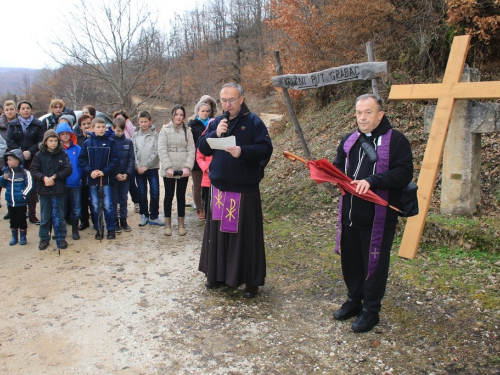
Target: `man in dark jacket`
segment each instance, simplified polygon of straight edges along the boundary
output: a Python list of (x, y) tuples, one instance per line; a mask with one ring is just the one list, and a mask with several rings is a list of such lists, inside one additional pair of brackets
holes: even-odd
[[(336, 238), (340, 240), (342, 272), (348, 291), (348, 299), (334, 314), (335, 319), (344, 320), (357, 315), (351, 329), (356, 332), (365, 332), (371, 330), (379, 321), (379, 313), (387, 282), (391, 249), (398, 217), (396, 212), (346, 193), (340, 200), (338, 234)], [(358, 130), (343, 137), (338, 148), (334, 165), (353, 179), (352, 183), (356, 185), (356, 192), (362, 195), (371, 190), (395, 206), (399, 206), (403, 190), (412, 179), (413, 173), (412, 151), (408, 140), (400, 133), (392, 128), (382, 109), (382, 100), (374, 95), (366, 94), (356, 98), (356, 113)]]
[[(213, 156), (209, 170), (209, 176), (212, 187), (200, 259), (199, 269), (207, 276), (206, 288), (214, 288), (225, 284), (231, 287), (237, 287), (245, 282), (244, 298), (254, 298), (258, 292), (258, 287), (265, 284), (266, 268), (261, 201), (259, 186), (261, 178), (260, 162), (269, 158), (274, 150), (266, 126), (258, 116), (250, 111), (244, 102), (243, 90), (240, 85), (231, 83), (223, 86), (220, 95), (221, 102), (226, 115), (218, 117), (208, 125), (205, 134), (199, 138), (198, 145), (200, 152), (206, 156)], [(228, 146), (224, 150), (212, 149), (208, 143), (210, 139), (225, 137), (235, 136), (236, 146)]]
[(52, 212), (52, 198), (55, 197), (57, 201), (57, 208), (60, 225), (60, 236), (61, 240), (60, 247), (63, 249), (69, 247), (65, 239), (67, 234), (65, 219), (65, 209), (66, 179), (72, 174), (72, 166), (67, 154), (63, 150), (63, 146), (55, 130), (51, 129), (45, 132), (43, 141), (39, 146), (39, 151), (35, 156), (31, 168), (31, 172), (35, 180), (38, 180), (38, 193), (40, 197), (40, 208), (41, 220), (39, 232), (40, 241), (39, 246), (39, 250), (44, 250), (48, 247), (50, 239), (50, 224)]
[[(32, 104), (26, 101), (22, 101), (17, 104), (19, 115), (15, 120), (8, 123), (7, 140), (6, 138), (8, 150), (20, 149), (23, 153), (25, 159), (24, 166), (25, 169), (30, 169), (32, 160), (34, 156), (38, 151), (38, 144), (42, 141), (45, 129), (41, 121), (35, 119), (32, 113)], [(29, 219), (30, 223), (39, 224), (40, 222), (36, 216), (36, 206), (37, 194), (35, 189), (32, 189), (29, 196), (28, 209)]]

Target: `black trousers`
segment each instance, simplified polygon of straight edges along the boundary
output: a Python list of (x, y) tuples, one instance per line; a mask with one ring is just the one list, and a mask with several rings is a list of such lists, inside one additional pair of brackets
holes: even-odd
[(15, 206), (17, 207), (8, 206), (8, 211), (10, 218), (10, 228), (13, 229), (19, 229), (26, 230), (27, 228), (27, 222), (26, 217), (27, 207), (25, 206)]
[(384, 234), (378, 266), (372, 277), (366, 280), (368, 272), (369, 249), (371, 240), (371, 229), (367, 230), (350, 227), (346, 225), (342, 225), (341, 246), (341, 263), (344, 280), (348, 290), (348, 297), (353, 300), (363, 301), (363, 307), (369, 311), (377, 314), (381, 308), (381, 302), (384, 296), (387, 282), (390, 259), (390, 254), (395, 232), (395, 228), (388, 229), (384, 230)]

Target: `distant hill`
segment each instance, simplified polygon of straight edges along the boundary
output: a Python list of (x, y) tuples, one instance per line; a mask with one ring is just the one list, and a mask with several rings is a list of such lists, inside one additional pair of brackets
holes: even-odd
[(17, 68), (10, 68), (0, 67), (0, 95), (3, 95), (7, 93), (16, 94), (20, 94), (20, 89), (23, 85), (23, 82), (26, 82), (27, 79), (31, 86), (36, 76), (40, 70), (39, 69)]

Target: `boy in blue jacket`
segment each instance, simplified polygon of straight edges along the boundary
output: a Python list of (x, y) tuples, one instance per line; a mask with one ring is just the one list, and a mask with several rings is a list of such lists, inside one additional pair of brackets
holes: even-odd
[(103, 235), (100, 230), (98, 213), (99, 197), (98, 193), (101, 186), (104, 193), (103, 203), (105, 223), (108, 231), (107, 239), (116, 239), (115, 232), (116, 227), (114, 218), (111, 186), (116, 182), (115, 176), (117, 167), (119, 163), (119, 156), (115, 149), (116, 141), (105, 135), (106, 131), (106, 125), (103, 119), (97, 117), (93, 119), (90, 137), (83, 143), (78, 161), (79, 165), (83, 172), (84, 183), (89, 186), (89, 190), (94, 221), (94, 227), (96, 231), (95, 239), (101, 240)]
[[(12, 238), (8, 245), (12, 246), (16, 244), (27, 245), (27, 223), (26, 216), (28, 201), (28, 195), (33, 187), (33, 180), (30, 171), (23, 168), (24, 158), (22, 151), (19, 149), (15, 149), (4, 154), (5, 165), (9, 168), (0, 179), (0, 185), (6, 189), (5, 195), (5, 199), (7, 203), (10, 220), (10, 226), (12, 234)], [(20, 233), (20, 238), (17, 237)]]
[(79, 221), (81, 216), (81, 170), (78, 164), (78, 158), (82, 149), (77, 143), (77, 137), (71, 128), (70, 124), (65, 122), (59, 122), (56, 131), (63, 146), (63, 149), (67, 154), (73, 169), (71, 175), (66, 179), (67, 193), (65, 197), (65, 217), (69, 217), (72, 227), (72, 236), (73, 240), (79, 240), (80, 236), (78, 230)]
[(127, 205), (130, 180), (134, 174), (135, 166), (135, 159), (133, 143), (131, 139), (127, 139), (124, 132), (126, 127), (126, 123), (124, 117), (116, 117), (113, 121), (114, 140), (116, 141), (116, 148), (120, 157), (118, 167), (116, 171), (116, 178), (117, 182), (113, 187), (113, 202), (116, 226), (116, 232), (121, 232), (122, 229), (127, 232), (131, 231), (131, 227), (127, 224)]

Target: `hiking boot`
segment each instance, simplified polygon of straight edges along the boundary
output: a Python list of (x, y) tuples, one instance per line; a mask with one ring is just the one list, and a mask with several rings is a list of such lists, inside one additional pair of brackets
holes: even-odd
[(116, 218), (115, 221), (115, 232), (117, 233), (121, 233), (122, 231), (122, 227), (121, 229), (120, 223), (118, 218)]
[(84, 220), (86, 221), (81, 221), (81, 223), (78, 228), (80, 231), (83, 230), (87, 229), (90, 225), (88, 220)]
[(39, 250), (43, 250), (47, 249), (48, 245), (49, 245), (49, 241), (45, 240), (41, 240), (39, 244)]
[(40, 225), (40, 221), (36, 216), (32, 216), (34, 217), (29, 218), (29, 222), (36, 225)]
[(141, 215), (141, 218), (138, 225), (140, 226), (144, 226), (148, 224), (149, 220), (149, 219), (146, 215), (142, 214), (144, 215)]
[(149, 218), (151, 219), (149, 219), (149, 224), (152, 225), (154, 225), (163, 226), (164, 224), (163, 220), (159, 217), (158, 217), (154, 219)]
[(120, 226), (125, 232), (129, 232), (131, 231), (131, 227), (128, 225), (127, 220), (126, 218), (121, 218), (120, 221)]
[(21, 245), (25, 245), (27, 244), (27, 240), (26, 236), (27, 234), (27, 230), (25, 229), (20, 229), (20, 237), (19, 244)]
[(178, 231), (180, 236), (182, 236), (186, 235), (185, 222), (185, 218), (183, 217), (178, 217)]
[(9, 243), (10, 246), (13, 246), (18, 243), (18, 229), (11, 229), (12, 237), (11, 241)]
[(358, 315), (362, 309), (362, 304), (360, 300), (355, 301), (349, 298), (341, 307), (341, 308), (335, 311), (333, 315), (333, 317), (337, 320), (345, 320)]
[(170, 236), (172, 235), (171, 224), (171, 217), (165, 217), (165, 222), (164, 233), (166, 236)]
[(371, 312), (365, 309), (364, 308), (352, 325), (351, 329), (355, 332), (361, 333), (363, 332), (367, 332), (374, 328), (379, 322), (379, 314)]
[(75, 240), (79, 240), (80, 238), (80, 236), (78, 230), (78, 226), (79, 220), (77, 219), (73, 219), (72, 221), (71, 219), (72, 231), (72, 239)]
[(98, 240), (102, 240), (102, 236), (103, 237), (99, 231), (96, 231), (95, 235), (95, 239)]
[(60, 242), (60, 249), (66, 249), (68, 248), (68, 244), (66, 240), (64, 239), (63, 238)]
[(116, 238), (115, 231), (116, 230), (108, 230), (108, 233), (106, 238), (109, 240), (114, 239)]

